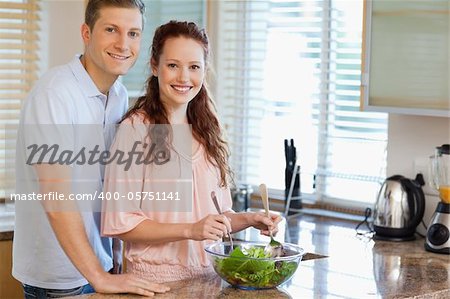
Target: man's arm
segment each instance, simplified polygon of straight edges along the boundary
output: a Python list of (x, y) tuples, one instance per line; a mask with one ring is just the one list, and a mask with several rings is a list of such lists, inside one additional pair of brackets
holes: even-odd
[[(65, 201), (44, 201), (43, 204), (45, 209), (51, 226), (62, 248), (71, 261), (83, 276), (87, 279), (97, 292), (104, 293), (134, 293), (146, 296), (150, 296), (155, 292), (164, 292), (169, 290), (168, 287), (150, 282), (144, 279), (131, 274), (112, 275), (104, 271), (91, 247), (86, 234), (83, 221), (75, 203), (67, 200)], [(71, 167), (64, 165), (58, 165), (40, 164), (35, 166), (39, 181), (41, 194), (47, 194), (50, 192), (57, 192), (64, 195), (68, 198), (71, 190)]]

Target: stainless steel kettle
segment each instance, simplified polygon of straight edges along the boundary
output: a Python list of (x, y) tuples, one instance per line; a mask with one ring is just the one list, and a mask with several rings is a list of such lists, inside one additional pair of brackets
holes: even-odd
[(425, 209), (425, 197), (421, 187), (425, 184), (422, 174), (417, 174), (416, 178), (412, 180), (399, 175), (395, 175), (387, 178), (380, 189), (374, 209), (373, 218), (373, 224), (375, 233), (374, 238), (379, 239), (397, 241), (415, 240), (415, 234), (416, 228), (422, 220)]

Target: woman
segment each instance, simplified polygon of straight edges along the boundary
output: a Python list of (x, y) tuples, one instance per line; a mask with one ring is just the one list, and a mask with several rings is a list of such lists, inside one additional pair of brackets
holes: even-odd
[[(226, 236), (228, 232), (236, 232), (252, 226), (261, 230), (262, 234), (268, 235), (270, 230), (275, 233), (281, 217), (273, 215), (269, 218), (262, 213), (234, 213), (231, 209), (232, 204), (229, 186), (230, 170), (228, 164), (228, 150), (206, 86), (205, 77), (208, 65), (209, 43), (205, 31), (198, 28), (194, 23), (172, 21), (156, 29), (151, 49), (151, 75), (147, 82), (146, 94), (138, 99), (122, 121), (111, 152), (146, 152), (139, 158), (146, 157), (153, 163), (131, 163), (128, 168), (120, 163), (112, 163), (106, 168), (105, 194), (118, 194), (127, 200), (116, 200), (104, 201), (102, 231), (104, 235), (118, 237), (127, 242), (125, 257), (128, 263), (128, 271), (140, 274), (159, 282), (165, 282), (190, 278), (211, 273), (212, 267), (203, 249), (206, 244)], [(216, 194), (223, 214), (219, 215), (211, 199), (212, 191)]]

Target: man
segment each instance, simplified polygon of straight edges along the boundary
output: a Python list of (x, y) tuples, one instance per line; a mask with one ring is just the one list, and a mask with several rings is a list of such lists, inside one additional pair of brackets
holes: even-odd
[[(69, 195), (84, 193), (99, 194), (102, 189), (103, 166), (98, 163), (66, 163), (52, 161), (53, 157), (30, 155), (30, 145), (34, 142), (44, 142), (58, 141), (57, 147), (77, 149), (85, 146), (81, 126), (86, 125), (104, 149), (108, 149), (112, 139), (108, 124), (116, 124), (126, 111), (128, 96), (125, 88), (117, 79), (133, 66), (139, 53), (143, 24), (144, 5), (141, 0), (90, 0), (86, 6), (85, 21), (80, 30), (85, 46), (85, 54), (76, 57), (68, 64), (50, 70), (39, 80), (28, 97), (22, 110), (17, 147), (16, 170), (17, 174), (16, 189), (29, 195), (37, 193), (41, 195), (62, 194), (67, 199)], [(113, 270), (111, 239), (99, 237), (100, 215), (96, 209), (82, 210), (67, 200), (46, 202), (16, 201), (16, 218), (13, 255), (13, 276), (23, 284), (26, 298), (41, 298), (69, 296), (96, 291), (103, 293), (134, 293), (148, 296), (156, 292), (166, 292), (168, 288), (130, 274), (113, 275), (108, 272)], [(79, 183), (87, 179), (88, 183)]]

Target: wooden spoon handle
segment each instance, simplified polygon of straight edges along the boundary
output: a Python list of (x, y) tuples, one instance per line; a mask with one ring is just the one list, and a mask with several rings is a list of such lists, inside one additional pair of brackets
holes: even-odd
[[(266, 216), (270, 218), (269, 211), (269, 206), (268, 195), (267, 186), (264, 184), (260, 184), (259, 188), (261, 195), (262, 200), (265, 211)], [(269, 232), (271, 239), (273, 239), (273, 235), (271, 230), (269, 230)]]
[(267, 217), (269, 217), (269, 208), (268, 195), (267, 188), (265, 184), (260, 184), (259, 188), (263, 204), (265, 211)]

